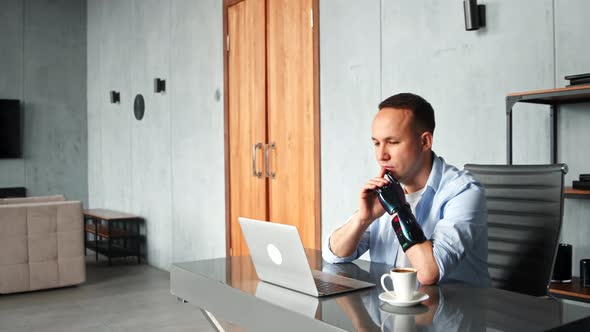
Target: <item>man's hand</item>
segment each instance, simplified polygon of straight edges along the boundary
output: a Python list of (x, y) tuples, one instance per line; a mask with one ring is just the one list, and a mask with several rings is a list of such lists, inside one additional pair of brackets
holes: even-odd
[(393, 215), (397, 212), (399, 208), (405, 205), (409, 205), (406, 200), (404, 190), (398, 180), (393, 177), (390, 173), (386, 172), (384, 178), (389, 181), (389, 184), (383, 187), (376, 189), (378, 196), (380, 202), (382, 206), (388, 214)]
[(357, 213), (358, 220), (364, 224), (369, 224), (381, 216), (386, 212), (379, 201), (377, 192), (375, 190), (390, 183), (384, 176), (386, 172), (386, 168), (382, 168), (378, 176), (371, 179), (365, 184), (361, 188), (359, 203), (359, 209)]
[(357, 248), (362, 235), (372, 222), (383, 215), (385, 211), (380, 203), (375, 189), (386, 185), (390, 182), (383, 177), (387, 169), (382, 169), (377, 177), (371, 179), (365, 184), (361, 188), (359, 203), (359, 209), (346, 224), (334, 231), (330, 238), (330, 247), (333, 253), (340, 257), (346, 257), (351, 255)]
[(404, 191), (400, 183), (389, 173), (385, 173), (385, 178), (389, 180), (390, 184), (377, 189), (378, 199), (384, 210), (393, 215), (392, 226), (395, 232), (399, 242), (404, 252), (413, 246), (427, 240), (410, 207), (406, 200)]

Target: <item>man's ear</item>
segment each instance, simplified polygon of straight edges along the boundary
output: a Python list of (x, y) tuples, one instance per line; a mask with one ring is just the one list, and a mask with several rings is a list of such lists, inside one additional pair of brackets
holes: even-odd
[(425, 131), (427, 132), (423, 132), (420, 137), (422, 146), (422, 151), (427, 151), (432, 149), (432, 146), (433, 136), (431, 132)]

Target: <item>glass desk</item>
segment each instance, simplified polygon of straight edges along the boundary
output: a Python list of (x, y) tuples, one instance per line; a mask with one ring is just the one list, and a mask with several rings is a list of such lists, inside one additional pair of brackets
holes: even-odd
[(412, 331), (543, 331), (555, 328), (559, 331), (577, 330), (590, 320), (590, 307), (551, 298), (539, 298), (492, 288), (476, 288), (461, 284), (444, 284), (437, 286), (421, 287), (421, 291), (429, 294), (430, 298), (418, 306), (403, 308), (394, 307), (379, 301), (378, 296), (383, 290), (378, 279), (390, 269), (388, 265), (359, 260), (352, 263), (334, 265), (323, 262), (319, 251), (305, 250), (312, 268), (371, 282), (378, 285), (372, 288), (323, 298), (317, 298), (259, 281), (249, 256), (224, 258), (172, 264), (171, 272), (171, 293), (183, 300), (200, 308), (212, 324), (219, 329), (216, 318), (223, 319), (250, 331), (391, 331), (395, 330)]

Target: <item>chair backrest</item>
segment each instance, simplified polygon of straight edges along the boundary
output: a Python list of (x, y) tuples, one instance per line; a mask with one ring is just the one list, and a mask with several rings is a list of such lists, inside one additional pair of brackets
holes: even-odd
[(547, 295), (557, 249), (563, 214), (563, 196), (564, 174), (568, 172), (566, 164), (535, 165), (486, 165), (466, 164), (465, 169), (471, 172), (485, 188), (485, 192), (488, 211), (488, 268), (494, 287), (536, 296)]

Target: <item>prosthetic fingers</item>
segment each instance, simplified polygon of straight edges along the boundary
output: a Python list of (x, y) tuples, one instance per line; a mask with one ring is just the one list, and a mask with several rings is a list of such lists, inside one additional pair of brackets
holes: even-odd
[(387, 171), (385, 177), (390, 183), (383, 187), (376, 189), (381, 204), (388, 214), (392, 215), (397, 213), (392, 220), (392, 226), (395, 232), (399, 242), (404, 252), (414, 245), (427, 241), (422, 230), (411, 210), (410, 206), (405, 199), (405, 194), (399, 182)]

